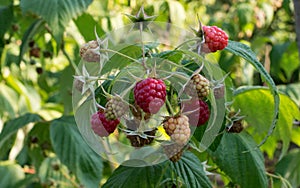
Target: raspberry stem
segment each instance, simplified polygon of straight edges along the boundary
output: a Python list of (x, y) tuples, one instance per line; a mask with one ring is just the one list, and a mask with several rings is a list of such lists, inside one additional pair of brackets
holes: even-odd
[(168, 97), (166, 97), (166, 104), (171, 113), (172, 117), (175, 115), (173, 108), (171, 104), (168, 99)]
[(133, 62), (140, 63), (139, 61), (131, 57), (117, 51), (109, 49), (100, 49), (100, 52), (110, 52), (115, 53), (128, 59), (132, 60)]

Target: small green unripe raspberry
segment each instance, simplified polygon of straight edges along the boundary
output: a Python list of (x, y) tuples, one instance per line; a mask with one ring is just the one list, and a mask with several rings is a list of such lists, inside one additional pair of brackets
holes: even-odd
[(126, 105), (122, 100), (120, 97), (117, 96), (110, 98), (106, 105), (105, 113), (105, 117), (109, 120), (112, 120), (120, 118), (125, 114), (128, 109)]
[(209, 95), (210, 89), (209, 87), (210, 83), (208, 79), (207, 79), (203, 76), (199, 74), (197, 74), (193, 76), (190, 82), (187, 86), (186, 91), (187, 94), (192, 95), (195, 93), (195, 89), (197, 94), (200, 99), (203, 98), (207, 97)]

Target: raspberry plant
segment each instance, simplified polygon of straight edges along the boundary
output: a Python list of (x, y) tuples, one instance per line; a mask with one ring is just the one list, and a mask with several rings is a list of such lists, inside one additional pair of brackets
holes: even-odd
[[(135, 168), (151, 166), (164, 166), (169, 160), (173, 165), (172, 170), (176, 174), (187, 173), (177, 168), (177, 164), (187, 165), (186, 160), (193, 160), (193, 154), (206, 152), (215, 157), (216, 163), (224, 172), (230, 172), (222, 168), (223, 162), (218, 150), (222, 147), (223, 139), (233, 140), (248, 139), (252, 146), (240, 144), (243, 150), (252, 150), (262, 145), (271, 134), (277, 120), (279, 100), (277, 91), (272, 80), (247, 46), (230, 40), (226, 32), (215, 26), (202, 26), (200, 20), (198, 30), (185, 31), (175, 26), (170, 26), (170, 30), (176, 31), (170, 38), (168, 45), (163, 43), (161, 34), (164, 29), (165, 25), (154, 21), (155, 17), (146, 15), (142, 7), (135, 16), (127, 15), (133, 23), (126, 27), (100, 37), (96, 33), (96, 39), (83, 45), (80, 51), (82, 60), (75, 77), (75, 89), (79, 80), (83, 82), (82, 91), (74, 90), (74, 99), (75, 116), (79, 129), (89, 144), (99, 155), (113, 163), (122, 164), (119, 168), (125, 171)], [(206, 55), (219, 50), (225, 50), (246, 59), (253, 64), (265, 79), (273, 93), (275, 104), (273, 121), (268, 135), (256, 146), (243, 131), (240, 135), (235, 135), (230, 127), (242, 122), (243, 116), (238, 114), (233, 117), (231, 114), (233, 95), (230, 90), (231, 84), (227, 85), (229, 79), (219, 67), (207, 60)], [(207, 175), (210, 174), (208, 166), (200, 163), (201, 171), (193, 170), (202, 178), (195, 180), (197, 187), (210, 187), (211, 183)], [(85, 120), (90, 116), (90, 112), (100, 114), (96, 111), (104, 111), (103, 128), (95, 130), (95, 125), (90, 126)], [(261, 186), (267, 185), (266, 175), (255, 176), (255, 181), (261, 182)], [(114, 173), (103, 187), (109, 187), (119, 175)], [(119, 126), (108, 127), (114, 121), (120, 121)], [(253, 165), (251, 170), (261, 170), (260, 165)], [(185, 33), (179, 41), (176, 33)], [(91, 60), (91, 51), (96, 58)], [(262, 156), (257, 151), (254, 156)], [(172, 172), (166, 178), (173, 177)], [(118, 96), (118, 101), (111, 97)], [(184, 184), (190, 183), (183, 179)], [(99, 45), (94, 45), (96, 40)], [(135, 160), (142, 161), (137, 163)]]

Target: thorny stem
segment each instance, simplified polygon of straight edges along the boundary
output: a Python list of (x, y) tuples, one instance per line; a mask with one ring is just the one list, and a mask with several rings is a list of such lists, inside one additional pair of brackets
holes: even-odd
[(143, 39), (143, 32), (142, 34), (143, 30), (143, 23), (141, 22), (139, 22), (139, 26), (141, 26), (139, 28), (141, 37), (142, 51), (142, 57), (143, 55), (142, 60), (142, 65), (146, 71), (148, 70), (145, 64), (145, 49)]
[(166, 104), (170, 111), (172, 116), (176, 115), (175, 114), (173, 109), (168, 99), (168, 96), (166, 99)]
[(131, 60), (135, 62), (136, 63), (141, 63), (139, 61), (131, 57), (117, 51), (109, 49), (100, 49), (100, 53), (101, 51), (104, 52), (110, 52), (115, 53), (126, 58)]
[(177, 46), (174, 50), (177, 50), (186, 44), (193, 41), (197, 41), (198, 43), (199, 39), (200, 38), (193, 38), (188, 40), (187, 40)]
[(266, 175), (270, 176), (271, 178), (275, 178), (281, 180), (279, 181), (283, 181), (281, 182), (289, 188), (292, 188), (292, 185), (288, 182), (290, 181), (288, 181), (284, 178), (280, 176), (278, 176), (274, 174), (267, 172), (266, 171)]

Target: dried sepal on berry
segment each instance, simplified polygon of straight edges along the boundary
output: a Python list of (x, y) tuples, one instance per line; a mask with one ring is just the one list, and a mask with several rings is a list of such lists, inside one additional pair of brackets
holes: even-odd
[(93, 40), (81, 46), (80, 51), (80, 55), (82, 58), (84, 60), (88, 62), (100, 62), (100, 58), (99, 45), (97, 41), (95, 40)]
[(134, 147), (143, 147), (143, 146), (151, 144), (153, 142), (155, 134), (156, 134), (156, 129), (152, 129), (154, 130), (144, 131), (142, 135), (136, 134), (129, 134), (126, 136), (130, 141), (131, 145)]

